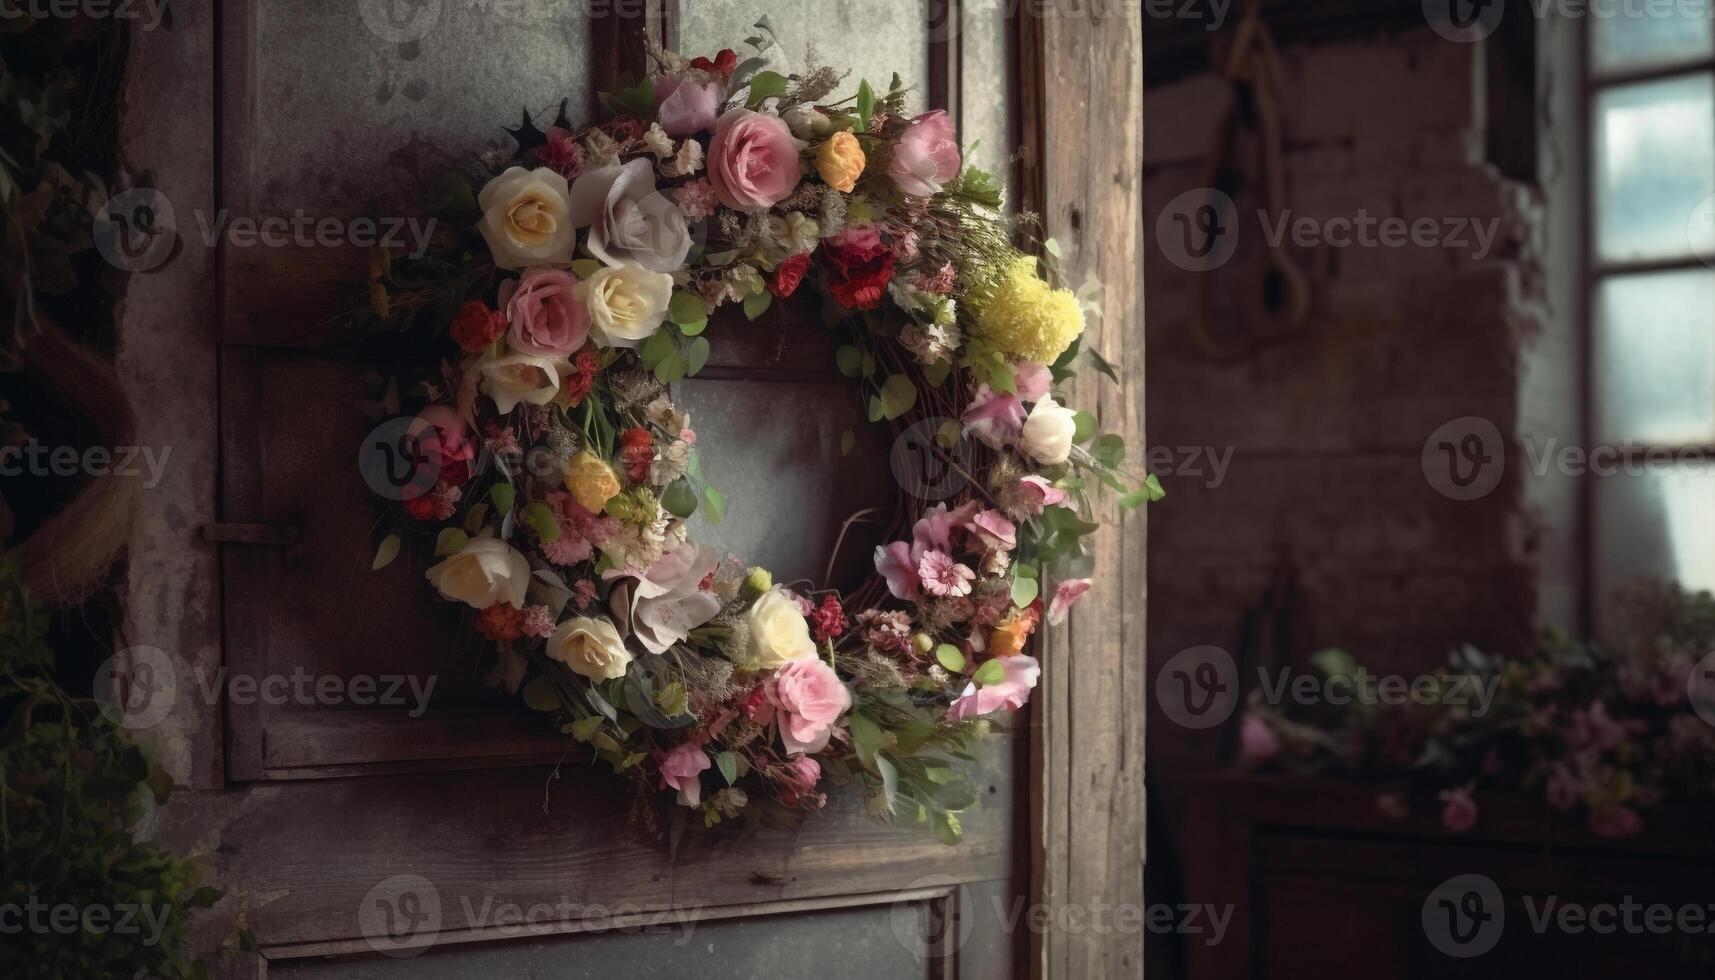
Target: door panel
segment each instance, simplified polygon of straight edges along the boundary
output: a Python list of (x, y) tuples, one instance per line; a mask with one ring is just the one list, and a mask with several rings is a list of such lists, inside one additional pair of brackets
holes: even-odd
[[(894, 941), (897, 897), (918, 928), (965, 883), (1008, 901), (1022, 893), (1028, 868), (1021, 849), (1026, 738), (1011, 733), (994, 740), (978, 775), (987, 791), (965, 818), (966, 840), (948, 848), (908, 818), (893, 826), (868, 816), (858, 793), (834, 787), (829, 808), (794, 830), (688, 830), (675, 846), (659, 811), (610, 773), (565, 762), (566, 742), (536, 715), (483, 683), (488, 664), (458, 608), (434, 600), (421, 575), (429, 556), (407, 552), (382, 572), (370, 572), (375, 514), (355, 458), (376, 417), (371, 370), (336, 314), (362, 303), (363, 247), (223, 247), (221, 251), (221, 522), (296, 530), (288, 551), (229, 544), (222, 548), (224, 664), (234, 676), (406, 676), (435, 684), (426, 708), (223, 702), (229, 791), (176, 803), (182, 823), (211, 829), (219, 880), (242, 899), (248, 924), (277, 973), (303, 977), (566, 973), (566, 964), (625, 963), (640, 975), (939, 976), (963, 963), (1003, 976), (1015, 955), (1002, 925), (981, 925), (949, 956)], [(571, 5), (544, 0), (422, 2), (440, 18), (418, 38), (387, 41), (362, 13), (413, 6), (402, 1), (281, 3), (241, 0), (221, 6), (222, 205), (232, 216), (417, 216), (432, 175), (507, 139), (494, 127), (515, 123), (522, 102), (545, 127), (566, 98), (574, 120), (588, 119), (595, 74), (640, 22), (612, 23), (617, 11), (645, 4)], [(708, 452), (703, 466), (730, 501), (725, 523), (695, 529), (701, 539), (774, 569), (781, 580), (817, 580), (848, 515), (898, 505), (887, 432), (861, 420), (848, 381), (831, 370), (834, 341), (812, 308), (783, 303), (755, 324), (723, 316), (710, 326), (715, 360), (676, 391)], [(946, 100), (952, 75), (929, 67), (946, 50), (916, 18), (931, 2), (774, 5), (785, 47), (814, 40), (827, 61), (855, 65), (880, 88), (894, 70), (920, 83), (918, 106)], [(702, 917), (691, 961), (670, 934), (638, 933), (509, 938), (484, 931), (483, 902), (564, 906), (554, 930), (603, 929), (593, 909), (694, 910)], [(370, 950), (362, 916), (373, 891), (403, 874), (431, 883), (441, 912), (426, 953), (401, 965)], [(666, 27), (735, 43), (750, 31), (752, 5), (667, 3)], [(842, 544), (831, 583), (849, 587), (866, 576), (879, 525), (857, 525)], [(842, 457), (841, 436), (849, 428), (857, 443)]]

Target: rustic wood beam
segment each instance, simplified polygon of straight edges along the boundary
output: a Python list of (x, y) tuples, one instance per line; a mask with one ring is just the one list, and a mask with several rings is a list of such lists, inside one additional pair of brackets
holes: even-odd
[[(1087, 325), (1084, 345), (1101, 351), (1121, 374), (1119, 386), (1086, 371), (1078, 386), (1076, 402), (1095, 411), (1103, 430), (1124, 436), (1135, 463), (1144, 445), (1144, 343), (1142, 275), (1142, 11), (1127, 0), (1056, 0), (1043, 6), (1023, 5), (1018, 23), (1022, 141), (1030, 148), (1020, 172), (1023, 205), (1042, 214), (1045, 234), (1061, 242), (1066, 274), (1074, 285), (1093, 277), (1104, 285), (1105, 315)], [(1035, 899), (1052, 909), (1084, 915), (1143, 907), (1145, 655), (1145, 517), (1142, 511), (1121, 512), (1110, 496), (1097, 502), (1104, 527), (1096, 542), (1095, 589), (1064, 626), (1044, 630), (1043, 671), (1032, 723), (1032, 862)], [(1141, 976), (1143, 968), (1143, 930), (1120, 928), (1047, 931), (1032, 937), (1032, 975), (1056, 978)]]

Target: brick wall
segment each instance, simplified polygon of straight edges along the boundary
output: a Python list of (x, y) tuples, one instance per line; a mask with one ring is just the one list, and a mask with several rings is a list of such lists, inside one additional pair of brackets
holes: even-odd
[[(1230, 97), (1227, 83), (1208, 73), (1156, 86), (1146, 93), (1145, 202), (1149, 438), (1153, 447), (1208, 447), (1233, 454), (1218, 487), (1209, 466), (1162, 474), (1169, 498), (1152, 508), (1150, 523), (1150, 657), (1156, 667), (1182, 649), (1207, 644), (1238, 652), (1241, 619), (1284, 567), (1297, 574), (1299, 625), (1292, 644), (1300, 658), (1325, 646), (1344, 645), (1377, 669), (1430, 669), (1458, 641), (1516, 651), (1560, 595), (1544, 600), (1543, 562), (1565, 560), (1564, 513), (1515, 466), (1481, 500), (1450, 500), (1425, 476), (1424, 442), (1449, 419), (1488, 418), (1514, 451), (1526, 428), (1557, 427), (1569, 345), (1557, 343), (1565, 318), (1550, 315), (1541, 271), (1544, 203), (1539, 188), (1505, 180), (1485, 160), (1484, 49), (1423, 31), (1384, 39), (1331, 43), (1282, 51), (1286, 207), (1322, 231), (1337, 217), (1435, 219), (1442, 244), (1396, 246), (1267, 244), (1255, 157), (1246, 149), (1236, 190), (1237, 253), (1214, 273), (1205, 320), (1216, 337), (1232, 340), (1259, 322), (1267, 264), (1283, 256), (1306, 273), (1314, 301), (1302, 334), (1225, 364), (1201, 355), (1191, 336), (1203, 278), (1183, 270), (1157, 236), (1157, 221), (1181, 193), (1207, 184), (1206, 155)], [(1167, 762), (1209, 758), (1213, 739), (1177, 729), (1150, 738), (1151, 757)], [(1453, 220), (1496, 229), (1486, 253), (1469, 229), (1457, 244)]]

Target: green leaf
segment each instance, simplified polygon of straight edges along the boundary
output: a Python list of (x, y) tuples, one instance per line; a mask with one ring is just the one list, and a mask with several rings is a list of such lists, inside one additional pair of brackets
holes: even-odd
[(392, 562), (398, 556), (401, 546), (401, 537), (395, 533), (387, 536), (379, 545), (372, 564), (372, 570), (380, 570)]
[(1110, 468), (1116, 468), (1123, 462), (1125, 455), (1125, 442), (1123, 436), (1116, 433), (1109, 433), (1100, 437), (1091, 450), (1091, 454), (1098, 464)]
[(707, 363), (710, 353), (710, 344), (707, 338), (699, 336), (694, 338), (688, 347), (685, 356), (687, 374), (691, 376), (697, 375)]
[(560, 533), (559, 522), (553, 509), (545, 502), (535, 501), (525, 507), (522, 516), (523, 523), (534, 531), (543, 542), (552, 542), (558, 540)]
[(725, 498), (718, 490), (712, 487), (706, 487), (704, 491), (704, 502), (706, 509), (706, 515), (710, 523), (718, 524), (724, 519), (725, 511)]
[(651, 79), (645, 78), (634, 86), (622, 89), (611, 96), (611, 104), (622, 111), (639, 114), (647, 114), (654, 108), (655, 89)]
[(708, 304), (700, 295), (687, 291), (681, 291), (674, 294), (669, 305), (668, 316), (670, 320), (681, 328), (681, 332), (687, 336), (699, 335), (706, 327), (709, 314)]
[(751, 109), (758, 109), (767, 98), (783, 96), (787, 90), (787, 79), (777, 72), (769, 70), (759, 72), (750, 79), (747, 107)]
[(923, 374), (925, 379), (931, 387), (939, 388), (945, 383), (953, 367), (952, 361), (948, 359), (944, 359), (935, 361), (923, 366)]
[(982, 664), (976, 671), (972, 678), (979, 684), (986, 686), (1002, 682), (1005, 678), (1004, 666), (999, 659), (992, 659)]
[(691, 517), (698, 505), (698, 498), (687, 479), (680, 478), (668, 486), (661, 498), (661, 505), (671, 514), (682, 519)]
[(877, 397), (872, 395), (868, 400), (867, 411), (867, 417), (869, 422), (877, 422), (881, 420), (883, 416), (883, 409), (881, 400)]
[(866, 133), (870, 130), (875, 102), (874, 91), (866, 79), (860, 82), (856, 100), (856, 107), (859, 118), (859, 131)]
[(933, 829), (939, 841), (949, 846), (956, 845), (962, 835), (962, 828), (960, 822), (954, 813), (943, 809), (938, 809), (933, 812)]
[(1094, 416), (1084, 411), (1079, 411), (1074, 414), (1074, 432), (1073, 439), (1074, 443), (1081, 444), (1087, 442), (1097, 434), (1097, 422)]
[(843, 345), (836, 350), (836, 364), (841, 374), (850, 378), (857, 378), (862, 374), (863, 354), (856, 346)]
[(503, 514), (510, 512), (514, 505), (516, 498), (516, 489), (509, 483), (497, 483), (490, 490), (488, 496), (493, 503), (497, 511)]
[(1062, 258), (1063, 254), (1062, 249), (1056, 238), (1050, 237), (1043, 243), (1044, 249), (1048, 254), (1056, 258)]
[(1119, 380), (1115, 367), (1093, 347), (1087, 350), (1087, 355), (1098, 371), (1117, 384)]
[(593, 259), (575, 259), (570, 264), (570, 271), (581, 280), (587, 280), (603, 269), (603, 265), (600, 261)]
[(966, 660), (962, 652), (955, 646), (943, 643), (936, 647), (935, 654), (937, 661), (943, 668), (952, 673), (962, 673), (966, 665)]
[(669, 716), (676, 716), (684, 714), (686, 710), (686, 690), (684, 684), (679, 681), (673, 681), (655, 693), (654, 702), (661, 712)]
[(574, 721), (570, 727), (573, 736), (581, 741), (589, 741), (601, 726), (604, 719), (598, 715), (593, 715)]
[(445, 557), (462, 551), (469, 544), (470, 536), (460, 529), (452, 527), (445, 527), (439, 532), (434, 553), (438, 556)]
[(880, 394), (880, 403), (883, 416), (889, 420), (897, 419), (911, 409), (917, 401), (918, 393), (915, 383), (909, 376), (901, 374), (890, 375), (883, 385)]
[(654, 373), (657, 379), (664, 384), (670, 384), (685, 377), (688, 366), (684, 355), (675, 347), (655, 366)]
[(552, 684), (546, 677), (538, 676), (524, 684), (522, 692), (525, 705), (534, 710), (548, 712), (557, 711), (560, 707), (560, 702)]
[(882, 743), (882, 732), (874, 720), (864, 714), (853, 712), (850, 716), (850, 728), (855, 749), (860, 759), (866, 767), (874, 769), (874, 761)]
[(1039, 584), (1034, 578), (1015, 577), (1012, 584), (1011, 597), (1013, 604), (1021, 609), (1028, 607), (1039, 596)]
[(757, 293), (754, 293), (746, 297), (743, 302), (743, 310), (747, 319), (754, 321), (770, 308), (773, 300), (773, 295), (765, 289)]
[(883, 800), (883, 807), (886, 813), (894, 813), (898, 798), (898, 773), (897, 768), (893, 762), (885, 756), (877, 754), (875, 758), (875, 766), (882, 780)]
[(717, 755), (716, 760), (717, 767), (729, 786), (736, 784), (738, 777), (738, 758), (732, 751), (723, 751)]
[(639, 349), (639, 357), (646, 368), (654, 369), (670, 355), (676, 353), (677, 349), (673, 336), (668, 332), (659, 330), (646, 339)]

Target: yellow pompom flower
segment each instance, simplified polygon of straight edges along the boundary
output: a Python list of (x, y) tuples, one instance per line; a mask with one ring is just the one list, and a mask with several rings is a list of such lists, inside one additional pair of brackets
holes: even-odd
[(607, 463), (592, 452), (584, 451), (573, 457), (566, 465), (564, 474), (566, 487), (580, 505), (593, 514), (600, 514), (611, 500), (621, 492), (621, 485), (613, 470)]
[(1036, 363), (1053, 363), (1081, 334), (1084, 327), (1083, 311), (1076, 297), (1070, 290), (1053, 288), (1038, 275), (1036, 258), (1024, 255), (1015, 255), (987, 277), (972, 293), (967, 302), (975, 318), (973, 334), (998, 352)]
[(818, 172), (830, 187), (843, 193), (852, 193), (867, 163), (866, 157), (857, 138), (848, 131), (838, 131), (821, 146), (816, 153), (816, 165)]

